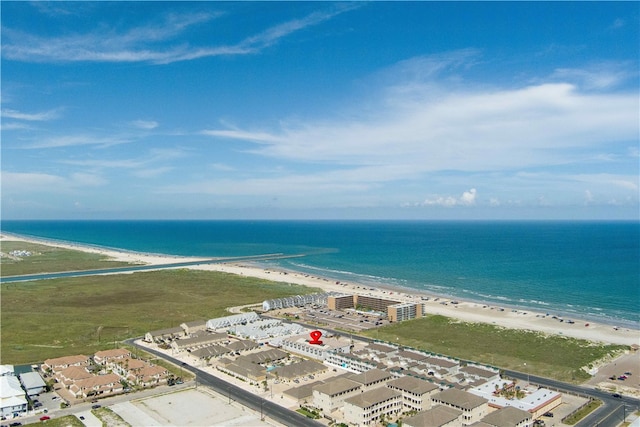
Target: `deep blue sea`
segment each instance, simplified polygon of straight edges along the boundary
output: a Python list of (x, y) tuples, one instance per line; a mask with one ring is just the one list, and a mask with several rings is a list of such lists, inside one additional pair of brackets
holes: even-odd
[(293, 270), (353, 283), (405, 287), (458, 298), (631, 326), (640, 327), (640, 222), (514, 222), (378, 221), (1, 221), (2, 231), (29, 236), (133, 251), (188, 256), (242, 256), (272, 253), (299, 254), (305, 256), (261, 263), (266, 266)]

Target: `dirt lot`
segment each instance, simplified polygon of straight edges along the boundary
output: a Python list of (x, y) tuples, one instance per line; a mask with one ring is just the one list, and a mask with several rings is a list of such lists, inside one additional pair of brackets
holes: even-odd
[(279, 425), (274, 422), (260, 420), (260, 414), (234, 403), (229, 404), (227, 400), (203, 388), (180, 391), (114, 405), (110, 408), (131, 425), (182, 426), (250, 426)]

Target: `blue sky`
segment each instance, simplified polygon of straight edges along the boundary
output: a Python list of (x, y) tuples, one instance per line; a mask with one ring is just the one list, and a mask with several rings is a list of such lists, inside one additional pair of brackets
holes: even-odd
[(535, 219), (638, 219), (639, 206), (639, 6), (637, 2), (447, 2), (374, 2), (370, 3), (288, 2), (2, 2), (2, 216), (6, 219), (228, 218)]

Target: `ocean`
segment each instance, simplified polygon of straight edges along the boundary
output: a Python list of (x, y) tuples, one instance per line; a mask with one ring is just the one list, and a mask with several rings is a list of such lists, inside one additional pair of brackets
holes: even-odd
[(150, 221), (1, 221), (2, 231), (33, 237), (140, 252), (186, 256), (224, 257), (278, 253), (303, 256), (260, 263), (265, 267), (286, 269), (374, 287), (379, 285), (400, 287), (409, 292), (413, 289), (450, 297), (638, 328), (640, 324), (640, 222), (500, 221), (473, 222), (445, 221)]

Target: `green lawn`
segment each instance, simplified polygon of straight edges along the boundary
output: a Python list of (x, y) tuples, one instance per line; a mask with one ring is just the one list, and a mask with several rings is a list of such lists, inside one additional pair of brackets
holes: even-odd
[(461, 322), (441, 316), (434, 315), (418, 319), (394, 324), (365, 332), (366, 336), (440, 354), (445, 354), (461, 359), (476, 361), (495, 366), (571, 382), (580, 382), (589, 378), (588, 374), (580, 369), (610, 353), (627, 348), (622, 346), (593, 344), (587, 341), (559, 336), (550, 336), (536, 332), (502, 328), (487, 324)]
[(227, 315), (226, 307), (262, 302), (266, 299), (317, 292), (318, 289), (217, 272), (180, 269), (127, 274), (92, 276), (3, 284), (1, 288), (1, 364), (37, 363), (49, 358), (75, 354), (92, 354), (99, 350), (113, 347), (115, 341), (142, 335), (148, 331), (178, 326), (184, 322)]
[[(85, 270), (126, 266), (131, 264), (123, 262), (112, 261), (102, 255), (26, 242), (14, 241), (2, 241), (0, 248), (3, 254), (0, 260), (0, 276), (5, 277), (18, 275)], [(32, 255), (13, 259), (5, 255), (15, 250), (31, 251)]]

